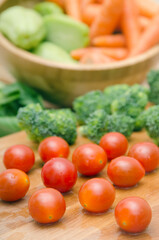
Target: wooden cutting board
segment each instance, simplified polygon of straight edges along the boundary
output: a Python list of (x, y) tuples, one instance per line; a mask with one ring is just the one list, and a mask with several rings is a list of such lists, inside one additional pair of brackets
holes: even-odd
[[(80, 187), (88, 178), (80, 176), (79, 177), (77, 182), (73, 189), (69, 193), (63, 194), (66, 201), (67, 209), (63, 218), (58, 222), (53, 224), (47, 225), (38, 224), (29, 216), (27, 204), (29, 199), (33, 192), (44, 187), (41, 180), (41, 172), (42, 162), (37, 153), (37, 145), (28, 140), (24, 132), (20, 132), (0, 139), (0, 172), (4, 171), (5, 169), (2, 162), (4, 151), (9, 147), (15, 144), (26, 144), (34, 150), (36, 154), (36, 162), (34, 168), (29, 172), (29, 176), (31, 183), (30, 189), (25, 198), (13, 203), (7, 203), (0, 201), (0, 240), (127, 240), (132, 239), (139, 240), (159, 240), (159, 170), (147, 175), (138, 185), (130, 189), (120, 189), (116, 188), (116, 199), (111, 209), (107, 212), (103, 214), (96, 214), (98, 215), (91, 214), (82, 209), (78, 201), (78, 192)], [(129, 196), (139, 196), (145, 198), (150, 204), (152, 208), (153, 214), (152, 222), (146, 231), (138, 235), (129, 235), (120, 230), (117, 225), (114, 218), (114, 208), (119, 201), (120, 200)], [(151, 141), (145, 132), (140, 133), (134, 133), (131, 138), (130, 145), (131, 145), (140, 141)], [(75, 145), (71, 147), (71, 152), (79, 145), (89, 142), (87, 139), (79, 137), (78, 138)], [(107, 178), (106, 170), (105, 168), (99, 176)], [(71, 153), (70, 157), (71, 160)]]

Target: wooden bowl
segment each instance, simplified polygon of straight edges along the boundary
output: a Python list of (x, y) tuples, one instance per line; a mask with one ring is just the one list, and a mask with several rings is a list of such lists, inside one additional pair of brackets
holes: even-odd
[[(140, 56), (110, 64), (94, 65), (68, 65), (56, 63), (43, 59), (28, 52), (16, 47), (0, 34), (0, 61), (16, 78), (41, 91), (47, 98), (60, 105), (65, 106), (70, 106), (74, 98), (87, 92), (92, 90), (99, 89), (103, 90), (107, 86), (120, 83), (124, 83), (131, 84), (143, 82), (148, 71), (155, 66), (159, 58), (159, 46), (156, 46)], [(0, 0), (0, 12), (9, 7), (15, 5), (31, 6), (41, 1), (37, 0)]]

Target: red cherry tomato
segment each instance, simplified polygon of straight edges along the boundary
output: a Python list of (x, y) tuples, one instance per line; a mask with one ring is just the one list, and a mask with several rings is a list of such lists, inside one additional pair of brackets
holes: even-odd
[(157, 168), (159, 165), (159, 149), (155, 144), (148, 142), (140, 142), (142, 143), (138, 143), (132, 146), (129, 151), (128, 156), (133, 157), (139, 161), (143, 166), (144, 167), (146, 172), (150, 172)]
[(8, 169), (0, 174), (0, 199), (4, 200), (5, 201), (15, 201), (20, 199), (24, 197), (29, 189), (30, 183), (28, 176), (23, 171), (16, 169)]
[(40, 223), (52, 223), (58, 221), (64, 215), (66, 208), (66, 206), (64, 198), (60, 192), (54, 189), (48, 188), (44, 189), (42, 189), (35, 192), (31, 197), (28, 203), (29, 210), (30, 214), (34, 220)]
[(88, 176), (92, 176), (98, 174), (105, 166), (107, 162), (107, 157), (103, 149), (99, 146), (95, 144), (89, 143), (90, 144), (85, 144), (78, 147), (74, 152), (72, 157), (72, 161), (75, 165), (78, 171), (82, 174)]
[(124, 155), (126, 153), (128, 146), (128, 141), (126, 137), (122, 134), (117, 132), (112, 132), (105, 134), (101, 139), (99, 145), (103, 148), (106, 153), (109, 160), (111, 160), (120, 156)]
[(152, 211), (150, 206), (144, 199), (137, 197), (128, 197), (130, 198), (126, 198), (119, 202), (115, 209), (115, 216), (117, 223), (120, 227), (122, 229), (126, 231), (127, 232), (134, 233), (138, 233), (143, 231), (147, 228), (151, 221), (152, 215)]
[(43, 140), (40, 144), (38, 150), (40, 156), (43, 161), (46, 162), (50, 160), (52, 158), (58, 157), (67, 158), (69, 154), (69, 146), (67, 142), (63, 139), (59, 137), (53, 136), (54, 137), (49, 137)]
[(35, 160), (35, 156), (34, 153), (31, 148), (28, 147), (24, 145), (16, 145), (7, 149), (4, 155), (3, 161), (6, 168), (8, 169), (13, 168), (21, 170), (25, 172), (27, 172), (31, 169), (34, 164)]
[(119, 157), (111, 161), (107, 169), (107, 173), (110, 179), (116, 186), (123, 187), (130, 187), (136, 185), (141, 179), (145, 175), (145, 171), (143, 167), (136, 159), (129, 157), (121, 156), (123, 157)]
[(77, 171), (73, 163), (66, 159), (62, 158), (54, 158), (49, 161), (43, 166), (41, 174), (44, 185), (47, 187), (55, 188), (61, 192), (66, 192), (70, 190), (74, 185), (76, 183), (77, 177)]
[(108, 181), (104, 179), (100, 178), (96, 178), (86, 181), (81, 187), (79, 193), (79, 200), (82, 206), (87, 210), (91, 212), (98, 213), (104, 212), (108, 210), (111, 206), (113, 203), (115, 199), (115, 190), (112, 184)]

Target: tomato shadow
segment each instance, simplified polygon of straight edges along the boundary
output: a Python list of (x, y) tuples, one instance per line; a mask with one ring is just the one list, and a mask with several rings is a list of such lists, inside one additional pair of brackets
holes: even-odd
[(44, 223), (46, 224), (36, 222), (36, 221), (32, 219), (32, 223), (35, 227), (41, 229), (39, 230), (44, 229), (59, 228), (65, 227), (65, 224), (63, 222), (65, 217), (63, 217), (63, 218), (56, 222), (52, 223), (46, 223), (48, 224)]
[(99, 217), (103, 215), (107, 215), (112, 213), (113, 212), (113, 208), (108, 209), (107, 211), (99, 213), (96, 213), (90, 212), (85, 209), (81, 209), (81, 213), (85, 215), (96, 217)]
[(141, 239), (152, 240), (152, 237), (147, 233), (145, 231), (141, 233), (128, 233), (123, 230), (119, 228), (118, 229), (119, 234), (117, 240), (127, 240), (131, 239), (129, 240), (134, 239), (134, 240), (137, 239)]

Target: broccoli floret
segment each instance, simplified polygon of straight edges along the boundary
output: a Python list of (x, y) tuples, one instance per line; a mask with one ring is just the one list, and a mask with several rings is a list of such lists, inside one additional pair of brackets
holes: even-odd
[(109, 104), (106, 100), (104, 95), (101, 91), (97, 90), (98, 91), (92, 91), (86, 94), (75, 99), (75, 100), (73, 103), (73, 108), (76, 113), (79, 124), (81, 124), (81, 125), (86, 123), (86, 121), (90, 115), (92, 113), (97, 110), (102, 109), (106, 111), (107, 112), (109, 112)]
[(119, 132), (123, 134), (127, 137), (128, 137), (132, 134), (134, 127), (134, 121), (131, 117), (122, 115), (109, 115), (103, 110), (98, 110), (91, 114), (86, 123), (87, 124), (79, 128), (81, 133), (92, 141), (98, 143), (103, 135), (108, 132)]
[(109, 100), (110, 104), (115, 100), (117, 99), (125, 93), (130, 87), (129, 85), (125, 84), (116, 84), (118, 85), (114, 85), (106, 88), (104, 90), (105, 97)]
[(79, 130), (82, 135), (88, 138), (92, 141), (96, 143), (99, 143), (100, 140), (103, 135), (107, 132), (108, 114), (103, 110), (96, 110), (95, 112), (91, 114), (89, 118), (87, 119), (86, 124), (87, 125), (81, 126)]
[(154, 141), (159, 147), (159, 107), (158, 105), (153, 107), (152, 107), (147, 110), (149, 114), (147, 114), (145, 127), (149, 136), (154, 139)]
[(112, 113), (115, 114), (120, 114), (132, 117), (132, 118), (136, 118), (144, 109), (148, 102), (148, 90), (144, 87), (140, 85), (136, 84), (137, 85), (132, 86), (129, 90), (118, 99), (114, 100), (111, 106)]
[(129, 116), (123, 115), (113, 114), (115, 115), (110, 115), (109, 118), (108, 129), (107, 127), (109, 133), (110, 132), (119, 132), (126, 136), (126, 137), (130, 137), (134, 129), (134, 123), (135, 125), (134, 119)]
[(149, 101), (155, 103), (155, 104), (159, 104), (159, 71), (151, 70), (153, 71), (150, 71), (147, 77), (150, 88)]
[(33, 141), (38, 142), (42, 141), (45, 138), (51, 136), (57, 136), (61, 137), (67, 141), (70, 145), (74, 143), (76, 139), (77, 135), (76, 128), (76, 119), (74, 113), (70, 112), (72, 111), (68, 109), (54, 110), (43, 110), (39, 104), (31, 104), (23, 108), (20, 108), (17, 116), (20, 128), (26, 131), (29, 136)]

